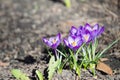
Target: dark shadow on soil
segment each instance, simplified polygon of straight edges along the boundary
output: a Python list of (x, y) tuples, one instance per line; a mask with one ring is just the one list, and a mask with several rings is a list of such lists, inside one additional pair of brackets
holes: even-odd
[(64, 1), (61, 0), (49, 0), (51, 1), (60, 3)]
[(44, 72), (44, 76), (46, 80), (48, 80), (48, 68), (45, 68)]
[(30, 76), (31, 80), (37, 80), (35, 76), (36, 76), (36, 75), (35, 71), (38, 69), (33, 69), (32, 72), (32, 76), (31, 78)]
[[(108, 74), (102, 71), (98, 70), (96, 71), (98, 71), (103, 75), (108, 75)], [(92, 73), (91, 72), (91, 74), (92, 74)]]
[(62, 1), (64, 0), (49, 0), (57, 3), (60, 3), (64, 5), (66, 4)]
[(18, 60), (20, 62), (22, 62), (26, 64), (32, 64), (36, 62), (36, 60), (30, 55), (27, 56), (23, 59), (15, 59)]
[(44, 47), (43, 49), (45, 49), (41, 52), (44, 53), (44, 57), (43, 55), (40, 59), (46, 62), (47, 63), (49, 63), (50, 57), (49, 53), (48, 52), (48, 51), (53, 52), (53, 50), (52, 49), (48, 49)]
[[(118, 0), (118, 9), (120, 9), (120, 0)], [(119, 11), (120, 13), (120, 10)]]

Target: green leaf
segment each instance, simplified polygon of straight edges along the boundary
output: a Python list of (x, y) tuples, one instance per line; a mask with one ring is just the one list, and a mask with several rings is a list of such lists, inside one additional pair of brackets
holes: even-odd
[(82, 49), (85, 44), (84, 42), (81, 47), (77, 50), (76, 54), (78, 54)]
[(66, 55), (60, 51), (61, 50), (56, 49), (59, 53), (65, 57), (66, 57)]
[(49, 62), (48, 72), (49, 70), (48, 75), (48, 79), (51, 80), (53, 75), (55, 73), (55, 69), (56, 71), (58, 66), (59, 66), (60, 62), (60, 60), (55, 61), (55, 57), (53, 56), (52, 56)]
[(43, 80), (43, 76), (41, 72), (37, 70), (36, 69), (36, 73), (39, 79), (39, 80)]
[(21, 70), (16, 69), (12, 69), (11, 72), (14, 77), (19, 80), (30, 80), (28, 76), (20, 71)]
[(86, 49), (86, 56), (87, 56), (89, 61), (93, 60), (92, 59), (92, 52), (91, 54), (92, 50), (91, 51), (92, 47), (92, 44), (90, 43)]
[(78, 66), (77, 65), (76, 72), (78, 75), (79, 76), (80, 76), (80, 72), (81, 68)]
[(12, 75), (17, 79), (19, 80), (21, 75), (21, 71), (16, 69), (12, 69), (14, 70), (11, 70)]
[(49, 55), (52, 56), (52, 52), (48, 51)]
[(101, 57), (103, 53), (113, 46), (113, 45), (119, 41), (119, 39), (116, 40), (112, 43), (99, 54), (98, 57), (99, 59)]
[(71, 6), (71, 1), (69, 0), (64, 0), (64, 2), (66, 6), (66, 7), (70, 8)]
[(72, 57), (74, 63), (76, 60), (76, 59), (73, 52), (69, 49), (71, 57)]

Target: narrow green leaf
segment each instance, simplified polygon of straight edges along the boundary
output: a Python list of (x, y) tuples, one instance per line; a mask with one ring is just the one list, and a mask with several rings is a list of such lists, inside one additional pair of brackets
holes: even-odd
[(39, 80), (43, 80), (43, 76), (41, 72), (37, 70), (35, 71), (39, 79)]
[(92, 46), (92, 43), (91, 46), (91, 51), (92, 49), (91, 53), (92, 51), (92, 60), (95, 60), (95, 52), (98, 45), (98, 42), (96, 38), (95, 39), (95, 40)]
[(92, 58), (91, 49), (87, 49), (88, 57), (91, 62)]
[(82, 47), (86, 44), (84, 42), (81, 47), (77, 50), (76, 54), (77, 54), (81, 51)]
[(20, 71), (21, 70), (16, 69), (12, 69), (11, 72), (14, 77), (19, 80), (30, 80), (29, 77), (26, 77), (28, 76)]
[(56, 49), (59, 53), (65, 57), (66, 57), (66, 55), (60, 51), (61, 50)]
[(116, 40), (112, 43), (99, 54), (98, 57), (99, 59), (101, 57), (103, 53), (113, 46), (113, 45), (119, 41), (119, 39)]

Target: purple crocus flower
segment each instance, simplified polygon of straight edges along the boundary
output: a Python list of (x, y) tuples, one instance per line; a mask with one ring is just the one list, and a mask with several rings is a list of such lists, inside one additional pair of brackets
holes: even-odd
[(76, 36), (78, 31), (76, 27), (72, 26), (70, 30), (70, 35), (72, 36)]
[(81, 31), (81, 34), (83, 42), (88, 43), (92, 40), (92, 38), (91, 34), (87, 29), (86, 31), (85, 29)]
[(77, 50), (82, 44), (83, 43), (80, 36), (75, 37), (71, 36), (67, 37), (69, 38), (63, 40), (65, 44), (65, 45), (74, 50)]
[(47, 38), (43, 38), (43, 42), (50, 47), (54, 49), (56, 49), (60, 43), (61, 41), (61, 34), (59, 32), (56, 37), (52, 37), (48, 39)]
[(88, 29), (89, 33), (90, 31), (93, 39), (97, 37), (102, 33), (103, 33), (104, 29), (104, 27), (100, 27), (98, 26), (100, 25), (96, 24), (92, 27), (87, 23), (86, 22), (85, 28), (87, 31)]
[(75, 37), (81, 37), (82, 41), (86, 43), (90, 42), (92, 38), (90, 37), (92, 37), (90, 31), (86, 29), (84, 28), (86, 27), (81, 26), (77, 29), (76, 27), (72, 26), (70, 32), (70, 36)]

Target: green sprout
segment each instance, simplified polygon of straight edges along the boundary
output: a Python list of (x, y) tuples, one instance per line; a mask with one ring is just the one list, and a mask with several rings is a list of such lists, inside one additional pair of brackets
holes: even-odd
[(64, 3), (66, 7), (70, 8), (71, 6), (71, 1), (69, 0), (64, 0)]
[[(18, 69), (12, 69), (11, 72), (14, 77), (18, 80), (30, 80), (30, 79), (26, 74), (22, 72)], [(44, 78), (42, 74), (39, 70), (36, 70), (35, 72), (38, 77), (38, 80), (44, 80)]]
[(43, 75), (39, 70), (36, 70), (35, 72), (37, 75), (39, 79), (40, 80), (44, 80)]
[(48, 71), (48, 80), (51, 80), (53, 75), (57, 69), (58, 66), (60, 62), (58, 61), (60, 60), (55, 61), (55, 57), (53, 56), (52, 56), (49, 62)]
[(12, 69), (11, 72), (14, 77), (18, 80), (30, 80), (30, 79), (26, 74), (22, 72), (18, 69)]

